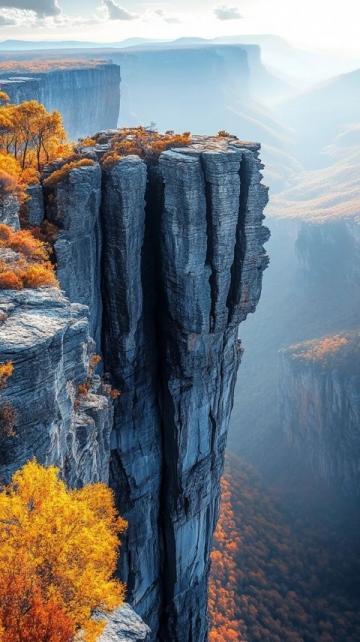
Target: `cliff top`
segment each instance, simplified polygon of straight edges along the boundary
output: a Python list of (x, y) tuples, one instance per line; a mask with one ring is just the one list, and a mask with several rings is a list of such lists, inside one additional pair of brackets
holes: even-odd
[(296, 344), (283, 351), (291, 361), (304, 364), (311, 363), (327, 367), (333, 367), (345, 369), (348, 373), (355, 368), (359, 371), (360, 355), (360, 329), (354, 331), (344, 332), (337, 334), (329, 335), (316, 339), (306, 341)]
[(23, 61), (17, 60), (9, 60), (0, 62), (0, 73), (44, 73), (57, 71), (83, 69), (96, 68), (104, 65), (108, 65), (109, 61), (93, 59), (45, 59), (40, 59), (38, 60)]
[(260, 144), (240, 140), (235, 136), (223, 131), (213, 136), (193, 135), (189, 132), (178, 134), (170, 130), (163, 133), (144, 127), (135, 127), (112, 130), (105, 130), (97, 133), (91, 138), (81, 140), (78, 148), (81, 154), (95, 153), (96, 156), (101, 158), (103, 163), (109, 166), (114, 164), (126, 157), (134, 155), (149, 161), (157, 159), (161, 153), (168, 150), (175, 151), (179, 150), (198, 153), (205, 152), (226, 152), (235, 148), (246, 148), (255, 152), (260, 149)]

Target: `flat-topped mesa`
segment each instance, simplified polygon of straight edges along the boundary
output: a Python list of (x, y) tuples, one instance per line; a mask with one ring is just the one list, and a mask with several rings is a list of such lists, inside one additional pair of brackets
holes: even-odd
[(207, 636), (207, 584), (211, 543), (218, 512), (219, 486), (236, 375), (242, 352), (237, 327), (256, 306), (261, 292), (262, 274), (268, 262), (263, 246), (270, 233), (262, 226), (268, 190), (261, 183), (260, 145), (243, 142), (227, 134), (210, 137), (158, 133), (141, 128), (102, 131), (79, 147), (79, 157), (56, 168), (44, 182), (44, 216), (60, 228), (55, 248), (60, 283), (72, 301), (90, 306), (90, 323), (102, 353), (105, 374), (122, 395), (116, 400), (111, 443), (110, 482), (115, 491), (120, 511), (130, 523), (120, 559), (120, 572), (127, 584), (129, 600), (153, 630), (150, 639), (171, 642), (205, 641)]
[(306, 461), (311, 464), (315, 472), (339, 489), (350, 495), (360, 495), (359, 423), (360, 415), (359, 393), (360, 381), (360, 330), (353, 330), (308, 341), (292, 346), (283, 353), (282, 397), (283, 425), (289, 438)]
[(36, 100), (44, 104), (48, 111), (59, 110), (62, 115), (65, 128), (70, 138), (75, 140), (80, 136), (84, 136), (94, 128), (99, 129), (106, 127), (116, 127), (118, 119), (120, 106), (120, 69), (118, 65), (98, 60), (55, 60), (17, 61), (0, 61), (0, 88), (8, 94), (12, 102), (17, 103), (29, 100)]

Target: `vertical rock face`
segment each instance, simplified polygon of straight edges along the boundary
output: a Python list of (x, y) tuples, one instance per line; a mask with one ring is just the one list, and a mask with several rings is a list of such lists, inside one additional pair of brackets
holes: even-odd
[(42, 290), (2, 291), (0, 298), (0, 362), (13, 362), (14, 370), (5, 388), (0, 391), (0, 408), (10, 407), (15, 414), (15, 426), (16, 434), (7, 436), (4, 424), (1, 424), (1, 436), (0, 475), (2, 481), (8, 481), (14, 471), (32, 457), (45, 464), (55, 464), (61, 468), (67, 481), (73, 485), (82, 485), (88, 481), (108, 480), (110, 433), (112, 422), (112, 409), (107, 399), (101, 395), (92, 394), (82, 401), (75, 402), (77, 384), (82, 383), (86, 379), (92, 341), (89, 334), (89, 326), (84, 306), (72, 304), (57, 290), (47, 288)]
[(123, 551), (122, 569), (134, 605), (150, 626), (153, 638), (169, 641), (205, 640), (207, 633), (206, 602), (210, 544), (217, 514), (220, 478), (233, 392), (241, 351), (237, 338), (238, 325), (255, 307), (260, 294), (262, 273), (268, 262), (262, 247), (268, 232), (262, 227), (263, 209), (267, 200), (267, 190), (260, 183), (258, 147), (225, 140), (198, 138), (192, 147), (164, 152), (157, 167), (146, 168), (144, 161), (131, 157), (103, 172), (103, 248), (104, 362), (116, 385), (123, 393), (117, 405), (112, 445), (111, 482), (118, 495), (120, 508), (129, 521), (128, 542)]
[(53, 187), (45, 188), (46, 213), (47, 219), (58, 227), (60, 231), (59, 236), (55, 243), (55, 251), (57, 263), (57, 274), (62, 288), (71, 300), (89, 306), (90, 332), (100, 350), (101, 315), (102, 311), (100, 288), (100, 264), (101, 242), (99, 217), (101, 196), (101, 171), (98, 163), (92, 165), (73, 169)]
[(310, 462), (315, 472), (337, 487), (352, 495), (360, 493), (360, 458), (359, 451), (360, 435), (359, 431), (360, 413), (360, 358), (360, 331), (351, 331), (298, 344), (288, 349), (283, 356), (282, 398), (283, 404), (283, 424), (290, 440), (297, 448), (300, 454)]
[(19, 72), (14, 71), (10, 73), (0, 69), (0, 84), (10, 97), (13, 102), (17, 103), (27, 100), (37, 100), (45, 105), (48, 110), (59, 110), (62, 114), (65, 127), (70, 138), (75, 139), (81, 136), (86, 136), (89, 132), (117, 126), (120, 104), (120, 68), (113, 64), (90, 64), (83, 66), (74, 60), (74, 68), (68, 67), (64, 69), (51, 69), (51, 60), (49, 64), (50, 69), (46, 71), (26, 69), (21, 71), (21, 61), (19, 61)]

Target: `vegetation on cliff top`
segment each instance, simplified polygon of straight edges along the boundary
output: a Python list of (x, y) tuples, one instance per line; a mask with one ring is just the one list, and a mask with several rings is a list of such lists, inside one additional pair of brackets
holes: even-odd
[(209, 592), (209, 605), (211, 620), (210, 642), (302, 642), (306, 641), (331, 642), (357, 642), (360, 638), (360, 601), (357, 589), (360, 567), (353, 553), (343, 546), (337, 548), (325, 542), (320, 534), (305, 526), (293, 527), (287, 515), (280, 511), (269, 491), (257, 477), (251, 467), (234, 458), (228, 462), (222, 485), (222, 499), (221, 512), (215, 535)]
[[(119, 129), (112, 137), (110, 141), (110, 150), (103, 156), (103, 165), (110, 166), (130, 155), (136, 155), (145, 160), (150, 161), (156, 161), (160, 154), (167, 149), (188, 146), (192, 141), (190, 132), (185, 132), (182, 134), (177, 134), (172, 131), (168, 131), (163, 134), (143, 127)], [(94, 136), (95, 143), (109, 142), (108, 138), (101, 133)]]
[(308, 362), (315, 363), (326, 366), (330, 365), (352, 368), (353, 363), (358, 360), (360, 349), (360, 331), (351, 331), (332, 335), (328, 335), (323, 337), (302, 342), (289, 347), (289, 348), (283, 351), (286, 355), (296, 362)]
[(105, 624), (91, 619), (95, 612), (107, 613), (122, 604), (124, 597), (124, 586), (113, 577), (118, 556), (119, 536), (126, 529), (126, 522), (117, 516), (112, 491), (102, 484), (89, 485), (79, 490), (69, 490), (59, 478), (59, 471), (55, 468), (44, 468), (32, 460), (14, 474), (11, 484), (0, 491), (0, 639), (4, 642), (70, 642), (83, 630), (87, 642), (94, 642)]
[(88, 68), (95, 68), (108, 63), (108, 61), (97, 59), (67, 59), (33, 60), (23, 60), (25, 61), (14, 60), (0, 61), (0, 73), (5, 73), (9, 72), (14, 73), (41, 73), (45, 72)]

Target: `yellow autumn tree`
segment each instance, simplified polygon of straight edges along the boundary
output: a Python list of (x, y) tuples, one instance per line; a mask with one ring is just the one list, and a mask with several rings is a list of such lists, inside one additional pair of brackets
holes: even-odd
[[(113, 577), (118, 556), (119, 536), (126, 528), (126, 522), (117, 515), (111, 490), (102, 484), (93, 484), (78, 490), (70, 490), (59, 477), (59, 472), (55, 467), (45, 468), (33, 460), (13, 475), (12, 481), (0, 494), (0, 588), (9, 586), (10, 596), (0, 595), (0, 628), (7, 629), (6, 617), (11, 619), (15, 607), (4, 609), (10, 598), (14, 601), (14, 586), (26, 586), (18, 593), (22, 606), (17, 605), (17, 612), (26, 614), (33, 605), (29, 603), (28, 608), (22, 603), (28, 594), (30, 601), (35, 595), (41, 603), (41, 609), (54, 608), (70, 623), (74, 631), (84, 631), (86, 640), (93, 641), (104, 625), (95, 622), (91, 619), (95, 611), (109, 612), (121, 604), (124, 598), (124, 585)], [(18, 639), (29, 640), (26, 636)], [(15, 634), (11, 639), (18, 640)], [(19, 621), (18, 627), (24, 625)]]

